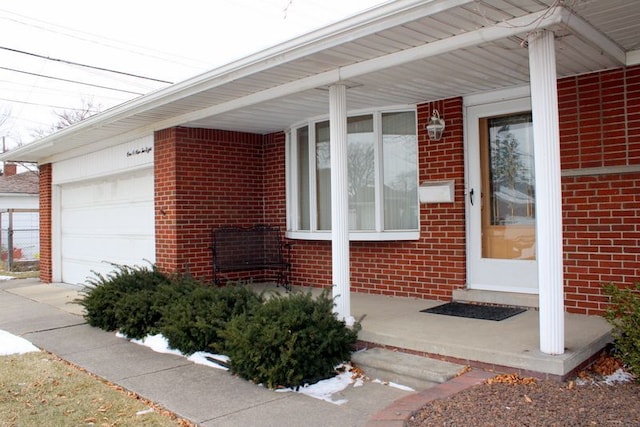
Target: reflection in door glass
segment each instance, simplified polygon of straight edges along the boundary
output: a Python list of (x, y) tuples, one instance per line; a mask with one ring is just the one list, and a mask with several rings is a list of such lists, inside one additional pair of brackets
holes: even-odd
[(487, 201), (488, 205), (483, 208), (483, 256), (489, 258), (518, 259), (535, 259), (535, 197), (532, 116), (530, 112), (512, 115), (490, 118), (486, 121), (487, 142), (488, 140), (485, 180), (485, 186), (489, 189)]
[(535, 221), (534, 202), (534, 174), (531, 114), (526, 114), (489, 119), (490, 163), (491, 225), (526, 224), (531, 224)]

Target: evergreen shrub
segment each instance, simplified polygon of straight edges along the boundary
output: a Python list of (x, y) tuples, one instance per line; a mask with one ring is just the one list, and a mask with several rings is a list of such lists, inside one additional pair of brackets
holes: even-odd
[(152, 289), (143, 289), (124, 294), (115, 306), (115, 318), (118, 330), (129, 338), (141, 339), (148, 335), (154, 335), (160, 332), (159, 328), (164, 316), (165, 309), (175, 302), (182, 300), (201, 285), (196, 281), (188, 276), (181, 275), (170, 278), (167, 283), (160, 283)]
[(613, 327), (614, 347), (617, 354), (631, 373), (635, 376), (637, 381), (640, 381), (640, 283), (636, 283), (635, 288), (619, 288), (613, 284), (606, 285), (604, 288), (605, 294), (609, 296), (611, 304), (607, 310), (605, 316), (607, 320)]
[(169, 284), (169, 278), (154, 267), (149, 268), (142, 266), (129, 266), (113, 264), (114, 270), (106, 275), (93, 271), (94, 277), (87, 280), (87, 284), (81, 292), (79, 298), (74, 301), (84, 307), (86, 311), (84, 317), (90, 325), (109, 331), (117, 330), (122, 317), (118, 313), (118, 306), (124, 297), (145, 290), (155, 290), (159, 284)]
[(198, 287), (181, 298), (176, 299), (166, 306), (161, 323), (160, 331), (167, 340), (171, 348), (179, 350), (185, 354), (191, 354), (198, 351), (211, 351), (214, 345), (222, 340), (218, 331), (224, 328), (231, 318), (249, 311), (254, 307), (262, 303), (263, 298), (243, 285), (228, 285), (222, 288), (210, 287)]
[(326, 291), (315, 300), (310, 293), (301, 293), (285, 295), (275, 295), (252, 311), (248, 311), (233, 318), (220, 333), (224, 340), (218, 349), (231, 358), (231, 371), (244, 378), (271, 388), (299, 386), (307, 382), (312, 383), (335, 375), (335, 366), (349, 359), (357, 339), (358, 323), (354, 329), (348, 328), (343, 321), (337, 320), (333, 313), (333, 302)]

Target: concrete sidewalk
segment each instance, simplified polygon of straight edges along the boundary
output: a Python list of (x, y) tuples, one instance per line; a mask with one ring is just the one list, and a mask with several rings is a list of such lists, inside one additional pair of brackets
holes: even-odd
[(346, 399), (347, 403), (338, 405), (293, 392), (282, 393), (265, 389), (217, 369), (195, 364), (182, 357), (159, 353), (117, 337), (112, 333), (88, 326), (81, 315), (81, 307), (72, 303), (79, 289), (63, 285), (43, 285), (36, 278), (0, 282), (0, 329), (25, 338), (37, 346), (54, 354), (128, 390), (132, 391), (201, 426), (363, 426), (378, 413), (400, 399), (415, 394), (381, 384), (366, 381), (363, 387), (349, 387), (337, 395), (332, 396), (334, 400)]

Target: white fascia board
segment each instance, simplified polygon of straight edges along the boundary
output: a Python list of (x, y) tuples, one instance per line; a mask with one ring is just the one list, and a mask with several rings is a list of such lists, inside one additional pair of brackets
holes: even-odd
[[(30, 160), (43, 159), (38, 154), (39, 150), (48, 148), (70, 136), (88, 132), (92, 129), (101, 128), (124, 118), (138, 114), (239, 79), (352, 40), (408, 22), (448, 10), (475, 1), (471, 0), (397, 0), (388, 2), (341, 21), (277, 45), (179, 83), (126, 102), (37, 141), (0, 155), (0, 161), (12, 159), (30, 158)], [(154, 130), (159, 129), (153, 125)]]
[(370, 73), (418, 60), (500, 39), (559, 24), (562, 22), (562, 16), (558, 10), (551, 14), (544, 10), (497, 24), (492, 27), (486, 27), (430, 43), (350, 65), (304, 78), (226, 102), (165, 120), (155, 124), (156, 130), (179, 125), (190, 122), (200, 120), (213, 115), (220, 114), (258, 103), (272, 100), (299, 92), (333, 84), (358, 77)]
[(627, 52), (609, 38), (586, 21), (565, 7), (561, 11), (563, 23), (573, 32), (579, 37), (598, 49), (605, 55), (609, 57), (621, 65), (627, 65)]

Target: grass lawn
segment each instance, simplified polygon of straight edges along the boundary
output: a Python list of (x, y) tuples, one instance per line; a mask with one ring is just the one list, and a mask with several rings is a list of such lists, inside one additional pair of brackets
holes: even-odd
[(0, 427), (57, 426), (192, 426), (189, 422), (179, 419), (172, 414), (115, 385), (106, 382), (45, 352), (34, 352), (21, 355), (0, 356)]

